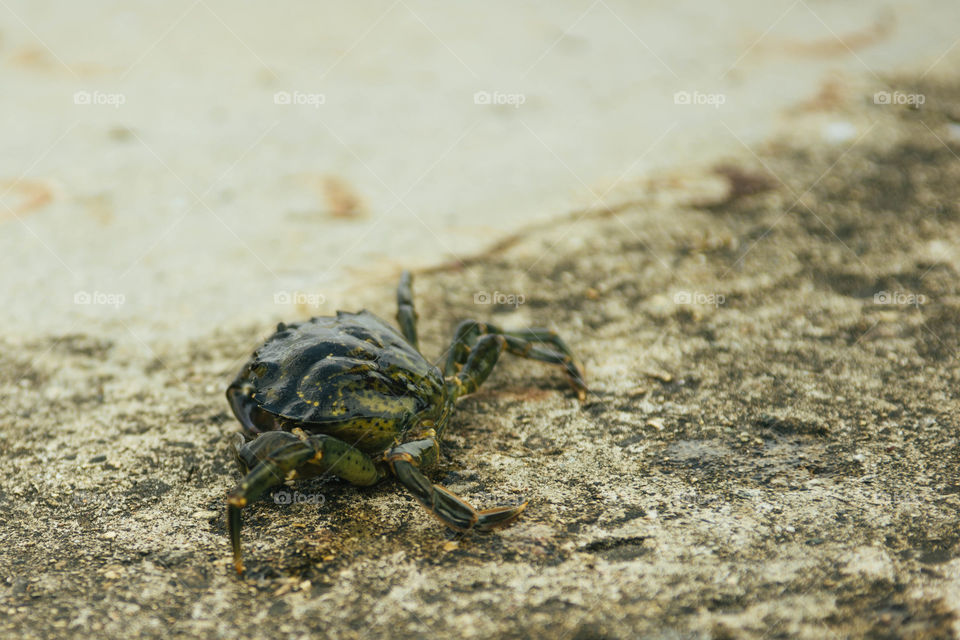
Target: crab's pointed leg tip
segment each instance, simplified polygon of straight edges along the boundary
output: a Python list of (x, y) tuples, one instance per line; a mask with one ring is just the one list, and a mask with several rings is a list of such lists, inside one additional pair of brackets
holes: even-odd
[(509, 516), (503, 520), (499, 527), (507, 527), (512, 526), (526, 509), (530, 501), (526, 500), (524, 502), (509, 510)]
[(235, 569), (238, 575), (242, 577), (245, 571), (245, 568), (241, 559), (235, 559), (234, 564)]
[(585, 388), (578, 388), (577, 390), (577, 394), (578, 400), (582, 403), (586, 402), (587, 394), (587, 389)]

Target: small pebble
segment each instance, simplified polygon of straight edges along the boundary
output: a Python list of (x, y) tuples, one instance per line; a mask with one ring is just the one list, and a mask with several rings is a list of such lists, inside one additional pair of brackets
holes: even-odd
[(647, 377), (666, 383), (673, 381), (673, 377), (670, 373), (662, 372), (651, 371), (646, 373)]

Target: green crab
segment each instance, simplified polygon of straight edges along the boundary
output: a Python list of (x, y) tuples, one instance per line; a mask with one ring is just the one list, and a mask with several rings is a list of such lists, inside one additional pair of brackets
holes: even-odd
[(521, 514), (528, 503), (478, 510), (442, 486), (431, 483), (421, 472), (438, 461), (440, 440), (457, 400), (477, 390), (491, 372), (503, 350), (522, 357), (562, 365), (580, 400), (585, 398), (584, 368), (562, 339), (551, 329), (506, 331), (488, 323), (468, 319), (459, 324), (441, 370), (419, 353), (411, 274), (403, 272), (397, 291), (399, 332), (366, 310), (355, 313), (338, 311), (336, 317), (315, 317), (301, 323), (279, 324), (275, 333), (255, 352), (226, 391), (228, 401), (243, 430), (236, 445), (236, 459), (244, 478), (227, 498), (227, 518), (236, 572), (243, 573), (240, 542), (241, 510), (268, 489), (291, 479), (330, 474), (356, 485), (369, 486), (392, 474), (428, 511), (456, 531), (485, 531), (509, 524)]

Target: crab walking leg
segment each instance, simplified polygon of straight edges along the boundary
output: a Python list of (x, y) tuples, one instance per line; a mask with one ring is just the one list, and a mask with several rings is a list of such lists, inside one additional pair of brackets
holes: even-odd
[(479, 338), (471, 350), (465, 364), (459, 370), (455, 375), (447, 379), (451, 397), (455, 399), (461, 396), (475, 392), (489, 376), (497, 362), (500, 355), (507, 345), (507, 341), (504, 336), (497, 334), (486, 334)]
[(238, 573), (243, 573), (243, 567), (240, 544), (241, 510), (271, 487), (297, 477), (309, 477), (326, 473), (331, 473), (349, 482), (359, 485), (371, 485), (381, 478), (376, 466), (368, 456), (345, 442), (326, 435), (307, 435), (301, 431), (295, 433), (277, 431), (266, 433), (237, 449), (237, 458), (242, 470), (250, 469), (237, 487), (227, 498), (227, 517), (235, 567)]
[(405, 270), (401, 275), (400, 281), (397, 288), (397, 302), (398, 306), (397, 317), (397, 321), (402, 333), (405, 338), (415, 349), (419, 350), (416, 323), (418, 317), (414, 306), (412, 290), (412, 276), (410, 272)]
[(395, 447), (386, 453), (384, 458), (399, 481), (425, 508), (450, 528), (463, 532), (471, 530), (485, 531), (508, 525), (514, 521), (525, 509), (527, 505), (526, 501), (516, 506), (507, 506), (484, 510), (477, 510), (467, 502), (441, 486), (433, 484), (421, 473), (420, 467), (435, 463), (438, 457), (438, 445), (435, 437), (431, 436), (424, 439), (409, 442)]
[(502, 335), (506, 341), (506, 350), (514, 355), (543, 362), (562, 365), (569, 380), (581, 400), (585, 399), (587, 390), (584, 368), (572, 351), (555, 331), (544, 328), (534, 328), (512, 331), (506, 331), (492, 324), (467, 319), (458, 325), (444, 368), (444, 375), (448, 377), (457, 375), (465, 366), (481, 336), (492, 335)]
[(260, 460), (246, 475), (234, 491), (230, 493), (227, 499), (227, 514), (228, 526), (233, 552), (235, 568), (239, 574), (244, 571), (240, 545), (241, 509), (261, 495), (266, 490), (283, 482), (287, 476), (315, 456), (317, 452), (306, 442), (294, 435), (286, 432), (275, 432), (264, 434), (236, 451), (241, 466), (249, 466), (253, 461)]
[[(511, 354), (544, 362), (549, 362), (561, 364), (565, 367), (568, 378), (579, 394), (587, 391), (584, 366), (561, 337), (553, 330), (545, 328), (530, 328), (521, 330), (505, 331), (504, 334), (508, 342), (507, 349)], [(547, 344), (554, 349), (546, 348)]]
[(444, 366), (444, 376), (448, 377), (456, 375), (470, 355), (471, 349), (481, 334), (490, 333), (491, 325), (473, 320), (464, 320), (457, 325), (452, 342), (447, 351), (447, 357)]

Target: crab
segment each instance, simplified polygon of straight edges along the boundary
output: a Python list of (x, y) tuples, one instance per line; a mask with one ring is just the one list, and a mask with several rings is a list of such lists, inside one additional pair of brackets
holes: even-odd
[(440, 370), (419, 352), (411, 273), (404, 271), (397, 288), (399, 332), (365, 309), (356, 313), (338, 311), (336, 316), (314, 317), (301, 323), (279, 324), (275, 333), (254, 353), (225, 393), (242, 431), (235, 446), (236, 460), (244, 478), (227, 497), (227, 519), (236, 572), (244, 573), (240, 544), (241, 510), (272, 487), (291, 480), (329, 474), (355, 485), (370, 486), (391, 475), (422, 505), (448, 527), (458, 532), (485, 531), (508, 525), (518, 518), (528, 503), (479, 510), (444, 487), (432, 483), (422, 472), (438, 462), (441, 439), (457, 400), (473, 392), (487, 379), (503, 351), (562, 367), (581, 402), (587, 393), (583, 366), (563, 340), (551, 329), (537, 328), (509, 331), (483, 321), (465, 320), (458, 325)]

